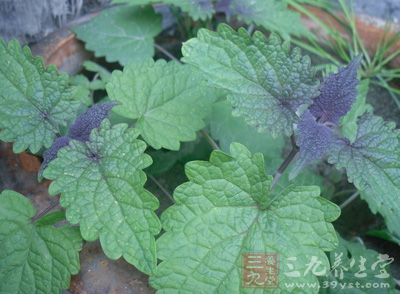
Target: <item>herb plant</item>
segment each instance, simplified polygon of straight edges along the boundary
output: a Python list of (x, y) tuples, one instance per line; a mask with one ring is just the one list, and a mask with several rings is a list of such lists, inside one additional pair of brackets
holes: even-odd
[[(399, 32), (391, 32), (390, 23), (385, 24), (385, 31), (383, 35), (376, 45), (376, 52), (370, 52), (358, 29), (356, 16), (351, 5), (351, 1), (339, 0), (340, 13), (332, 8), (332, 3), (328, 2), (311, 0), (307, 1), (309, 6), (303, 6), (295, 0), (289, 0), (290, 5), (310, 19), (314, 23), (318, 25), (321, 30), (329, 38), (324, 38), (323, 42), (316, 42), (322, 40), (314, 33), (310, 33), (305, 40), (294, 38), (292, 42), (328, 62), (328, 63), (320, 66), (330, 68), (333, 64), (337, 66), (350, 62), (352, 56), (357, 55), (362, 56), (362, 63), (359, 73), (362, 79), (371, 80), (371, 83), (387, 90), (398, 108), (400, 108), (399, 91), (392, 83), (399, 77), (399, 68), (390, 68), (390, 64), (400, 54), (400, 50), (396, 47), (396, 43), (400, 40)], [(320, 6), (326, 14), (329, 20), (323, 19), (314, 14), (310, 7)], [(336, 27), (328, 25), (333, 22), (336, 23)]]
[[(292, 282), (322, 285), (338, 278), (330, 274), (311, 272), (295, 278), (284, 274), (294, 270), (306, 272), (310, 258), (318, 258), (322, 267), (331, 268), (337, 254), (379, 256), (376, 252), (341, 238), (332, 223), (340, 217), (340, 207), (329, 200), (329, 176), (316, 172), (315, 164), (331, 164), (352, 183), (373, 212), (382, 215), (389, 233), (400, 239), (400, 138), (394, 124), (374, 115), (373, 109), (365, 103), (366, 81), (359, 82), (360, 57), (355, 55), (347, 65), (321, 79), (320, 74), (309, 58), (281, 38), (301, 32), (289, 31), (292, 25), (279, 29), (281, 19), (261, 19), (262, 10), (272, 8), (297, 21), (298, 14), (286, 10), (286, 4), (273, 1), (258, 5), (259, 1), (172, 1), (161, 1), (181, 10), (195, 20), (209, 21), (218, 11), (272, 31), (269, 36), (263, 32), (221, 24), (214, 30), (201, 28), (195, 37), (184, 41), (180, 60), (153, 40), (161, 31), (161, 19), (148, 4), (154, 1), (139, 1), (136, 6), (116, 6), (98, 16), (92, 21), (75, 29), (77, 35), (95, 55), (125, 66), (111, 73), (105, 68), (88, 60), (84, 66), (88, 71), (96, 73), (97, 83), (79, 75), (73, 78), (57, 72), (54, 66), (46, 67), (40, 58), (33, 57), (28, 47), (23, 48), (15, 41), (0, 43), (0, 140), (13, 143), (14, 152), (28, 151), (44, 158), (38, 177), (50, 180), (49, 193), (60, 198), (62, 209), (49, 213), (37, 213), (28, 199), (14, 191), (4, 190), (0, 196), (0, 293), (58, 293), (68, 286), (70, 276), (79, 272), (78, 254), (84, 241), (99, 240), (104, 253), (111, 259), (122, 258), (150, 277), (150, 284), (160, 293), (238, 293), (257, 292), (243, 284), (243, 255), (255, 252), (276, 253), (282, 261), (279, 266), (279, 283), (274, 289), (258, 289), (260, 293), (303, 293), (301, 287), (286, 288)], [(187, 181), (178, 183), (171, 199), (150, 191), (147, 178), (161, 186), (154, 177), (172, 168), (178, 162), (184, 162)], [(197, 155), (193, 146), (202, 138), (215, 149), (206, 157)], [(154, 47), (173, 60), (153, 59)], [(389, 275), (383, 279), (389, 283), (388, 294), (396, 285)], [(173, 202), (160, 216), (160, 202)], [(95, 99), (95, 90), (108, 97)], [(307, 293), (317, 293), (319, 288), (309, 288)], [(343, 278), (351, 282), (350, 273)], [(290, 141), (291, 151), (284, 147)]]

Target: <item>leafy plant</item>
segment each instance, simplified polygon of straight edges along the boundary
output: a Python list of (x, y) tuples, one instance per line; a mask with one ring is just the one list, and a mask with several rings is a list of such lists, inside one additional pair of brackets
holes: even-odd
[[(337, 132), (341, 117), (348, 113), (356, 97), (358, 58), (352, 61), (346, 68), (340, 69), (338, 73), (326, 77), (320, 88), (320, 95), (314, 99), (313, 91), (318, 91), (317, 84), (312, 82), (313, 72), (307, 59), (301, 57), (296, 51), (291, 55), (292, 63), (287, 49), (282, 48), (278, 38), (272, 36), (266, 46), (261, 34), (255, 33), (252, 39), (245, 30), (240, 30), (236, 33), (225, 25), (220, 27), (217, 33), (204, 30), (199, 32), (198, 38), (185, 43), (182, 49), (185, 61), (193, 64), (203, 71), (207, 76), (211, 76), (213, 85), (228, 91), (228, 97), (234, 108), (233, 114), (243, 116), (248, 124), (255, 126), (261, 131), (269, 130), (273, 136), (281, 132), (291, 136), (293, 124), (298, 122), (296, 145), (301, 148), (292, 177), (296, 175), (303, 165), (320, 159), (329, 154), (329, 161), (346, 170), (349, 178), (363, 194), (370, 205), (373, 212), (379, 211), (386, 219), (389, 230), (397, 235), (400, 233), (397, 227), (390, 219), (400, 219), (399, 211), (393, 202), (398, 202), (400, 194), (396, 192), (398, 185), (395, 174), (399, 172), (398, 165), (399, 139), (393, 123), (384, 123), (382, 119), (366, 113), (357, 120), (357, 133), (354, 143)], [(305, 105), (310, 106), (299, 119), (297, 112)], [(275, 55), (268, 54), (273, 47)], [(291, 73), (283, 71), (290, 66)], [(280, 68), (275, 69), (273, 64), (279, 64)], [(384, 191), (385, 187), (389, 188), (391, 192)], [(244, 80), (240, 85), (236, 80)], [(265, 63), (261, 66), (260, 57)], [(258, 66), (254, 70), (252, 63)], [(285, 84), (280, 84), (284, 77)], [(383, 194), (385, 200), (379, 199)], [(297, 84), (290, 85), (291, 81)], [(290, 74), (296, 77), (290, 78)]]
[(163, 0), (159, 1), (155, 0), (113, 0), (112, 3), (129, 3), (135, 5), (144, 5), (154, 3), (163, 3), (174, 6), (179, 7), (182, 11), (187, 13), (195, 20), (201, 19), (205, 19), (211, 17), (214, 12), (213, 1), (211, 0), (191, 0), (187, 1), (175, 0)]
[(236, 32), (227, 25), (220, 25), (217, 32), (206, 30), (200, 30), (197, 38), (192, 39), (185, 43), (182, 49), (183, 61), (194, 65), (204, 72), (214, 86), (228, 91), (228, 99), (232, 104), (236, 116), (243, 116), (246, 122), (261, 132), (267, 130), (275, 137), (279, 134), (291, 135), (293, 131), (293, 124), (297, 122), (296, 110), (301, 106), (309, 106), (312, 102), (312, 98), (318, 95), (318, 83), (314, 77), (315, 72), (311, 65), (308, 57), (302, 57), (299, 50), (289, 51), (288, 43), (283, 43), (277, 35), (272, 35), (267, 41), (263, 33), (257, 32), (251, 37), (244, 28)]
[(100, 127), (101, 122), (107, 117), (111, 109), (116, 104), (110, 103), (100, 103), (95, 105), (79, 116), (69, 128), (68, 135), (59, 137), (55, 139), (51, 147), (43, 153), (43, 160), (39, 174), (39, 179), (42, 175), (43, 170), (47, 168), (48, 164), (57, 157), (57, 154), (60, 149), (68, 145), (71, 140), (77, 140), (83, 142), (89, 141), (90, 134), (93, 129)]
[(189, 66), (173, 62), (147, 60), (142, 63), (125, 67), (123, 72), (114, 71), (110, 82), (107, 86), (107, 91), (111, 99), (120, 103), (115, 109), (116, 113), (131, 119), (136, 119), (135, 126), (147, 143), (157, 149), (162, 147), (167, 149), (178, 150), (180, 141), (189, 141), (194, 140), (196, 136), (195, 132), (204, 127), (203, 119), (207, 114), (216, 98), (215, 92), (206, 85), (204, 78)]
[[(45, 67), (40, 59), (32, 57), (28, 48), (21, 48), (16, 41), (0, 42), (0, 139), (13, 143), (15, 152), (29, 151), (43, 155), (39, 176), (50, 180), (49, 193), (60, 198), (61, 209), (50, 213), (51, 206), (36, 214), (28, 199), (13, 191), (3, 191), (0, 199), (0, 293), (58, 293), (67, 286), (70, 275), (79, 272), (78, 254), (82, 241), (99, 240), (104, 253), (111, 259), (123, 258), (150, 277), (150, 284), (161, 293), (238, 293), (257, 292), (246, 286), (243, 279), (247, 253), (274, 253), (281, 261), (274, 265), (279, 281), (271, 293), (316, 293), (325, 282), (353, 281), (354, 270), (341, 278), (325, 272), (309, 271), (310, 261), (317, 259), (320, 266), (328, 269), (334, 267), (338, 253), (344, 255), (345, 266), (350, 267), (352, 256), (379, 257), (377, 253), (339, 238), (332, 224), (340, 215), (340, 207), (328, 199), (334, 194), (327, 182), (341, 183), (332, 188), (343, 192), (345, 186), (367, 201), (372, 211), (383, 216), (391, 240), (399, 240), (400, 160), (399, 134), (394, 125), (373, 114), (373, 109), (366, 102), (369, 80), (359, 81), (360, 56), (349, 60), (348, 65), (328, 74), (320, 82), (317, 67), (311, 65), (310, 59), (274, 32), (267, 38), (264, 33), (240, 28), (236, 30), (225, 24), (219, 25), (216, 31), (202, 28), (194, 39), (182, 40), (182, 61), (153, 40), (161, 30), (160, 18), (147, 3), (154, 1), (136, 1), (137, 6), (115, 6), (75, 30), (87, 47), (110, 62), (118, 61), (123, 67), (87, 62), (83, 65), (90, 74), (71, 77), (59, 74), (53, 66)], [(286, 2), (230, 1), (168, 1), (161, 2), (178, 7), (195, 19), (212, 20), (212, 15), (221, 8), (228, 15), (238, 14), (239, 19), (279, 32), (279, 22), (259, 19), (265, 9), (286, 10)], [(155, 46), (173, 61), (153, 60)], [(171, 194), (157, 178), (166, 174), (170, 180)], [(391, 276), (385, 276), (389, 293), (396, 286)], [(337, 168), (338, 179), (331, 178), (332, 165)], [(294, 269), (305, 274), (296, 276), (288, 274)], [(165, 197), (171, 205), (164, 211)], [(162, 193), (152, 193), (154, 184)], [(316, 286), (304, 290), (303, 283)], [(284, 37), (290, 25), (280, 31)]]
[[(252, 155), (242, 144), (231, 144), (231, 156), (219, 151), (213, 151), (209, 162), (192, 162), (185, 167), (189, 182), (183, 184), (175, 190), (174, 197), (177, 203), (165, 211), (162, 218), (163, 228), (167, 231), (157, 241), (159, 257), (162, 261), (151, 279), (151, 283), (157, 289), (164, 291), (177, 291), (198, 292), (198, 288), (207, 293), (218, 293), (235, 292), (240, 286), (242, 255), (247, 252), (277, 252), (281, 258), (299, 256), (294, 267), (302, 270), (306, 265), (307, 259), (313, 254), (321, 258), (324, 265), (328, 266), (328, 261), (323, 251), (333, 250), (337, 244), (335, 232), (331, 223), (341, 214), (338, 207), (319, 196), (319, 189), (315, 187), (291, 187), (276, 195), (271, 191), (272, 177), (266, 175), (263, 158), (260, 153)], [(299, 278), (299, 282), (316, 282), (316, 276), (310, 276)], [(286, 278), (281, 276), (280, 283), (285, 284)], [(290, 270), (284, 266), (280, 269), (284, 272)]]
[(62, 128), (69, 124), (75, 117), (80, 105), (79, 101), (75, 95), (74, 87), (69, 86), (69, 81), (66, 75), (58, 74), (55, 66), (45, 67), (41, 59), (32, 56), (28, 47), (21, 48), (18, 42), (12, 41), (7, 44), (0, 40), (0, 68), (1, 88), (0, 111), (0, 139), (7, 142), (14, 142), (13, 147), (14, 152), (18, 153), (28, 149), (33, 153), (39, 152), (43, 147), (48, 148)]
[(0, 293), (56, 293), (69, 285), (70, 275), (79, 273), (79, 253), (82, 241), (77, 228), (66, 226), (56, 228), (44, 218), (38, 220), (33, 218), (35, 214), (35, 210), (29, 200), (22, 195), (13, 191), (5, 190), (0, 195), (0, 242), (2, 250), (0, 252), (1, 267), (0, 276)]
[(268, 134), (262, 133), (258, 133), (256, 129), (246, 124), (242, 117), (234, 117), (232, 114), (232, 107), (228, 101), (221, 101), (214, 104), (209, 124), (210, 124), (210, 133), (212, 137), (218, 140), (221, 150), (228, 153), (230, 149), (230, 145), (235, 142), (246, 142), (246, 147), (253, 153), (259, 152), (263, 154), (266, 164), (266, 168), (269, 173), (273, 173), (279, 165), (283, 159), (282, 149), (283, 149), (285, 142), (284, 137), (281, 136), (274, 138)]
[(146, 147), (144, 142), (136, 139), (139, 133), (134, 129), (127, 130), (127, 125), (119, 124), (112, 127), (106, 119), (99, 128), (92, 131), (89, 142), (70, 141), (69, 146), (59, 150), (57, 159), (51, 162), (44, 172), (45, 177), (54, 180), (49, 188), (49, 193), (53, 195), (61, 193), (60, 203), (66, 210), (66, 218), (73, 224), (80, 223), (81, 234), (84, 239), (91, 241), (99, 238), (105, 253), (111, 258), (116, 259), (121, 256), (144, 272), (149, 273), (153, 270), (156, 264), (155, 245), (154, 235), (159, 234), (160, 226), (158, 219), (153, 211), (159, 206), (156, 198), (143, 188), (146, 177), (142, 170), (151, 164), (151, 158), (143, 153)]
[(105, 56), (108, 62), (118, 62), (125, 65), (133, 61), (138, 61), (154, 55), (154, 48), (153, 39), (161, 30), (161, 18), (149, 7), (145, 8), (141, 8), (134, 6), (128, 7), (114, 7), (103, 12), (92, 21), (82, 26), (75, 28), (75, 32), (79, 38), (85, 41), (85, 46), (90, 50), (94, 51), (96, 56)]
[(348, 63), (354, 57), (358, 55), (362, 56), (362, 61), (360, 71), (360, 76), (364, 79), (368, 79), (373, 83), (387, 90), (400, 109), (400, 102), (398, 96), (400, 91), (391, 83), (399, 77), (399, 68), (390, 68), (390, 64), (395, 58), (399, 56), (400, 52), (394, 45), (400, 40), (398, 33), (392, 32), (389, 22), (385, 28), (385, 33), (376, 46), (375, 52), (370, 52), (367, 47), (358, 30), (355, 13), (350, 5), (344, 0), (339, 0), (340, 12), (331, 7), (330, 3), (323, 3), (314, 0), (306, 1), (311, 6), (320, 6), (326, 14), (326, 19), (322, 19), (313, 13), (311, 8), (300, 4), (298, 0), (289, 0), (290, 5), (310, 19), (328, 37), (320, 39), (313, 31), (307, 36), (307, 40), (301, 40), (295, 37), (292, 41), (297, 45), (320, 57), (329, 63), (325, 65), (333, 64), (337, 66)]
[(125, 3), (135, 5), (143, 5), (153, 3), (161, 3), (178, 7), (184, 12), (189, 14), (194, 20), (208, 20), (212, 18), (215, 13), (224, 13), (228, 19), (235, 17), (249, 25), (258, 25), (272, 31), (278, 32), (287, 38), (292, 34), (299, 36), (309, 35), (309, 33), (300, 20), (300, 14), (288, 9), (288, 5), (287, 1), (271, 0), (267, 1), (261, 0), (218, 0), (216, 1), (210, 0), (125, 0), (113, 0), (113, 3)]
[(287, 38), (291, 35), (302, 36), (307, 36), (309, 33), (300, 20), (300, 14), (288, 9), (288, 1), (281, 1), (273, 0), (269, 1), (255, 0), (250, 1), (242, 0), (220, 0), (216, 5), (216, 10), (224, 13), (229, 17), (236, 16), (248, 24), (255, 24), (271, 31), (278, 32), (282, 35)]
[(354, 59), (346, 68), (340, 69), (337, 74), (332, 74), (326, 77), (320, 89), (320, 95), (314, 99), (313, 103), (309, 108), (302, 116), (298, 125), (298, 135), (296, 143), (300, 148), (299, 157), (296, 163), (296, 167), (292, 173), (292, 177), (296, 176), (298, 172), (305, 164), (314, 162), (323, 158), (337, 142), (338, 136), (335, 132), (334, 128), (339, 126), (340, 119), (349, 112), (352, 105), (356, 97), (357, 75), (357, 70), (359, 66), (359, 59)]
[(397, 224), (400, 216), (398, 207), (400, 194), (398, 179), (398, 174), (400, 166), (399, 155), (399, 134), (395, 127), (394, 123), (385, 123), (382, 118), (366, 113), (358, 121), (358, 129), (356, 139), (352, 144), (342, 139), (335, 145), (329, 157), (329, 162), (333, 163), (339, 168), (345, 168), (349, 179), (360, 190), (363, 197), (368, 203), (372, 211), (381, 213), (385, 218), (387, 227), (395, 236), (399, 236), (400, 232)]

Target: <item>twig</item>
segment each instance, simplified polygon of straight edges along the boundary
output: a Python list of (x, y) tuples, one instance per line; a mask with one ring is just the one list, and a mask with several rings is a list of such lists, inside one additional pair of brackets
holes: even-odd
[(59, 205), (59, 203), (58, 198), (57, 200), (51, 201), (49, 205), (47, 207), (37, 214), (31, 219), (32, 223), (36, 222), (38, 220), (43, 216), (47, 214), (49, 212), (55, 208)]
[(178, 59), (171, 53), (167, 50), (161, 46), (155, 43), (154, 46), (154, 47), (166, 56), (172, 60), (176, 61), (180, 63), (182, 62)]
[(299, 149), (296, 144), (295, 139), (293, 134), (291, 137), (291, 141), (292, 149), (288, 155), (279, 167), (275, 173), (274, 176), (272, 184), (272, 188), (275, 186), (283, 174), (284, 172), (298, 153)]
[(357, 191), (354, 193), (347, 199), (341, 204), (338, 206), (342, 209), (343, 209), (356, 199), (360, 194), (360, 193), (361, 192)]
[(92, 81), (93, 82), (97, 80), (99, 78), (100, 74), (98, 72), (93, 76)]
[(400, 280), (394, 279), (394, 280), (398, 287), (399, 286), (400, 288)]
[(175, 203), (175, 199), (174, 201), (173, 197), (166, 188), (162, 186), (162, 185), (154, 176), (150, 175), (148, 175), (149, 179), (154, 182), (155, 185), (170, 199), (172, 203)]
[(355, 241), (360, 243), (362, 246), (365, 246), (365, 244), (362, 238), (358, 236), (354, 236), (352, 239), (352, 240), (356, 240)]
[(252, 23), (248, 26), (247, 31), (250, 35), (254, 32), (255, 27), (254, 23)]
[(214, 150), (220, 150), (220, 147), (218, 145), (209, 134), (207, 131), (203, 130), (201, 130), (201, 133), (205, 138), (210, 145)]

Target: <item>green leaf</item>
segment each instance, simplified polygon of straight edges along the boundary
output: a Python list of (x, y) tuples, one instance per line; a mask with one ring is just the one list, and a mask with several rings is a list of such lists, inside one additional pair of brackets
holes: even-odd
[(86, 105), (90, 106), (93, 102), (91, 97), (89, 97), (91, 91), (101, 90), (105, 90), (105, 85), (109, 80), (112, 74), (108, 70), (101, 66), (91, 61), (85, 61), (83, 64), (84, 69), (90, 72), (94, 72), (95, 74), (94, 78), (90, 81), (84, 74), (79, 74), (71, 77), (71, 83), (79, 88), (81, 95), (78, 95), (83, 98), (82, 102)]
[(399, 225), (400, 217), (400, 146), (399, 131), (395, 129), (395, 123), (385, 123), (382, 118), (375, 116), (370, 113), (366, 113), (359, 118), (356, 138), (354, 142), (350, 143), (346, 141), (335, 145), (329, 156), (329, 162), (336, 165), (337, 168), (345, 168), (349, 181), (353, 183), (361, 192), (361, 197), (367, 201), (372, 212), (378, 212), (384, 217), (388, 229), (398, 237), (400, 236), (400, 229)]
[[(189, 181), (178, 187), (174, 193), (176, 204), (166, 210), (162, 216), (162, 222), (165, 232), (157, 241), (160, 263), (150, 280), (152, 286), (164, 293), (241, 293), (242, 259), (244, 253), (277, 253), (279, 260), (279, 286), (272, 293), (283, 293), (285, 283), (293, 280), (284, 274), (290, 272), (289, 262), (299, 272), (306, 268), (307, 259), (311, 256), (318, 256), (323, 264), (328, 265), (328, 260), (323, 251), (333, 250), (337, 244), (337, 238), (331, 222), (339, 216), (340, 211), (337, 206), (320, 197), (318, 186), (291, 187), (278, 194), (271, 194), (272, 177), (265, 174), (263, 156), (259, 152), (253, 155), (242, 145), (235, 143), (231, 145), (231, 156), (219, 151), (213, 151), (209, 162), (195, 161), (186, 164), (186, 171)], [(318, 282), (314, 275), (305, 275), (295, 279), (299, 282)], [(287, 262), (290, 256), (298, 259)]]
[(161, 147), (172, 150), (178, 150), (180, 146), (180, 141), (193, 141), (196, 137), (196, 132), (204, 127), (203, 119), (211, 110), (211, 106), (216, 98), (213, 89), (207, 86), (201, 75), (195, 69), (188, 65), (182, 65), (176, 62), (146, 60), (139, 64), (132, 64), (124, 68), (123, 72), (119, 71), (114, 71), (110, 82), (107, 86), (107, 91), (110, 98), (121, 103), (113, 109), (117, 114), (133, 119), (137, 119), (135, 127), (139, 130), (142, 136), (148, 144), (157, 149)]
[(97, 57), (105, 57), (108, 62), (118, 62), (124, 65), (130, 62), (134, 62), (154, 56), (154, 37), (161, 32), (161, 17), (155, 13), (151, 7), (142, 8), (134, 6), (118, 6), (104, 11), (90, 22), (74, 28), (74, 32), (76, 33), (78, 38), (84, 41), (86, 48), (93, 51)]
[[(321, 279), (321, 294), (330, 293), (349, 293), (353, 294), (370, 293), (394, 293), (395, 285), (393, 278), (390, 275), (390, 270), (388, 265), (385, 268), (390, 276), (386, 278), (378, 278), (375, 276), (380, 274), (382, 263), (377, 263), (375, 270), (372, 269), (373, 264), (378, 261), (380, 253), (370, 249), (368, 249), (363, 245), (357, 242), (353, 242), (345, 240), (339, 237), (339, 247), (334, 251), (330, 253), (331, 269), (340, 262), (336, 272), (335, 270), (330, 271), (328, 276)], [(373, 288), (375, 287), (366, 288), (365, 282), (371, 285), (379, 285), (386, 284), (388, 287)], [(325, 290), (325, 285), (338, 285), (335, 287), (327, 287)], [(365, 268), (365, 269), (360, 268), (362, 262)], [(356, 288), (357, 283), (363, 287)], [(353, 285), (353, 288), (349, 288), (349, 284)], [(341, 285), (345, 286), (344, 290)], [(343, 276), (339, 275), (343, 272)]]
[(369, 231), (365, 233), (367, 234), (365, 235), (370, 236), (381, 239), (398, 244), (399, 246), (400, 244), (400, 239), (394, 236), (386, 229), (374, 229)]
[(232, 13), (238, 14), (239, 18), (249, 24), (254, 22), (256, 24), (263, 27), (268, 30), (276, 32), (288, 39), (292, 34), (299, 36), (309, 36), (310, 34), (306, 27), (302, 24), (300, 14), (288, 9), (287, 1), (277, 0), (255, 0), (251, 1), (245, 0), (232, 0), (229, 9)]
[(30, 221), (36, 212), (29, 200), (17, 192), (5, 190), (0, 195), (0, 292), (9, 294), (18, 293), (41, 293), (45, 294), (54, 293), (60, 293), (62, 289), (68, 288), (71, 275), (79, 273), (79, 253), (82, 241), (77, 228), (65, 226), (56, 228), (48, 225), (38, 226)]
[(68, 75), (59, 74), (54, 66), (45, 67), (41, 58), (33, 57), (28, 47), (21, 48), (17, 41), (12, 41), (7, 44), (0, 39), (0, 139), (7, 142), (14, 142), (13, 148), (14, 152), (18, 153), (28, 149), (33, 153), (37, 153), (43, 147), (49, 148), (58, 132), (76, 117), (80, 103), (74, 99), (76, 88), (70, 87)]
[(159, 175), (166, 172), (172, 168), (178, 162), (183, 164), (191, 160), (207, 158), (212, 150), (212, 148), (209, 144), (203, 137), (199, 137), (194, 141), (181, 144), (181, 148), (177, 151), (172, 151), (163, 149), (157, 150), (147, 150), (147, 153), (153, 158), (153, 163), (150, 167), (146, 169), (146, 173), (149, 173), (153, 175)]
[(154, 268), (156, 264), (155, 241), (154, 236), (160, 232), (160, 223), (154, 211), (159, 205), (156, 197), (142, 187), (146, 180), (146, 174), (141, 170), (151, 164), (151, 158), (143, 153), (146, 148), (145, 143), (137, 139), (138, 133), (135, 129), (127, 129), (127, 125), (121, 124), (111, 127), (108, 120), (104, 120), (100, 128), (92, 131), (89, 143), (72, 140), (68, 146), (60, 150), (57, 158), (51, 162), (44, 172), (46, 178), (53, 180), (49, 188), (49, 194), (54, 195), (61, 193), (60, 203), (66, 210), (67, 220), (73, 224), (79, 223), (82, 236), (85, 240), (92, 241), (99, 238), (105, 254), (112, 259), (117, 259), (122, 256), (129, 262), (145, 273), (150, 273)]
[(101, 79), (104, 83), (108, 82), (111, 76), (111, 74), (107, 69), (100, 65), (94, 62), (88, 60), (83, 63), (83, 67), (88, 71), (93, 72), (99, 75)]
[(292, 185), (302, 186), (305, 185), (311, 185), (320, 187), (322, 196), (329, 199), (332, 195), (334, 188), (332, 184), (326, 178), (322, 176), (313, 168), (309, 167), (305, 168), (293, 179), (289, 179), (289, 175), (292, 168), (293, 167), (289, 167), (284, 173), (277, 183), (274, 191), (280, 191), (286, 188), (287, 186)]
[(168, 4), (174, 5), (180, 8), (182, 11), (187, 13), (195, 20), (201, 19), (204, 20), (208, 18), (211, 18), (215, 11), (211, 0), (183, 0), (185, 1), (179, 0), (164, 0), (161, 2)]
[(354, 142), (356, 138), (357, 134), (357, 121), (359, 117), (367, 111), (371, 111), (371, 106), (366, 103), (366, 100), (369, 88), (369, 79), (365, 79), (360, 82), (357, 89), (358, 93), (355, 101), (352, 106), (351, 110), (342, 118), (340, 123), (342, 135), (347, 138), (352, 142)]
[(59, 222), (65, 220), (65, 211), (56, 211), (48, 213), (36, 221), (36, 225), (40, 226), (47, 225), (54, 225)]
[[(243, 144), (253, 153), (258, 152), (262, 153), (265, 160), (267, 173), (273, 174), (284, 159), (283, 156), (285, 141), (283, 137), (272, 138), (269, 134), (259, 133), (253, 128), (247, 125), (242, 118), (233, 117), (231, 113), (231, 106), (225, 100), (214, 104), (210, 122), (211, 134), (213, 138), (217, 140), (221, 149), (225, 152), (229, 152), (230, 143), (237, 142)], [(307, 168), (302, 171), (297, 177), (292, 180), (288, 177), (290, 169), (288, 169), (277, 183), (275, 190), (283, 190), (289, 185), (312, 185), (319, 186), (322, 190), (322, 195), (326, 197), (331, 195), (332, 186), (327, 184), (324, 178), (311, 169)]]
[(222, 101), (214, 104), (212, 114), (210, 120), (211, 136), (218, 141), (220, 149), (228, 153), (231, 143), (236, 142), (243, 144), (246, 144), (247, 147), (252, 153), (259, 152), (263, 154), (265, 159), (267, 171), (272, 174), (282, 162), (282, 154), (285, 142), (283, 137), (272, 138), (269, 134), (259, 133), (253, 128), (247, 125), (241, 117), (232, 117), (232, 106), (226, 101)]
[(70, 84), (74, 86), (75, 86), (75, 94), (78, 98), (81, 103), (86, 106), (90, 106), (93, 102), (90, 96), (90, 90), (92, 90), (92, 85), (88, 78), (81, 74), (77, 74), (79, 75), (71, 76), (70, 79)]
[(126, 3), (134, 5), (145, 5), (155, 3), (162, 3), (166, 4), (173, 5), (180, 8), (184, 12), (188, 13), (194, 20), (211, 18), (214, 13), (214, 8), (212, 4), (212, 0), (113, 0), (112, 3)]
[(204, 29), (200, 30), (197, 37), (184, 43), (182, 50), (184, 56), (183, 61), (192, 64), (201, 70), (214, 86), (228, 91), (228, 99), (232, 104), (234, 109), (233, 114), (237, 116), (243, 116), (247, 124), (255, 127), (261, 132), (269, 131), (275, 137), (279, 135), (291, 135), (293, 131), (293, 125), (299, 119), (296, 113), (300, 106), (309, 106), (312, 102), (312, 98), (318, 95), (318, 82), (314, 78), (315, 71), (310, 65), (310, 60), (308, 56), (302, 57), (298, 48), (291, 51), (288, 43), (282, 43), (279, 37), (273, 33), (267, 40), (261, 32), (255, 32), (252, 37), (242, 28), (237, 32), (226, 25), (219, 25), (217, 33)]

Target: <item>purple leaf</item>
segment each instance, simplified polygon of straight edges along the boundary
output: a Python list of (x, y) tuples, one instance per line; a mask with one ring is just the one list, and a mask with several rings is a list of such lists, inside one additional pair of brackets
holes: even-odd
[(216, 12), (223, 13), (225, 13), (228, 17), (230, 14), (230, 5), (232, 1), (233, 0), (220, 0), (215, 4), (215, 8)]
[(290, 174), (291, 179), (295, 177), (304, 166), (319, 160), (323, 158), (335, 143), (337, 138), (334, 132), (331, 128), (324, 124), (317, 122), (314, 116), (307, 110), (302, 116), (298, 124), (296, 143), (299, 148), (298, 158), (293, 167)]
[(96, 104), (90, 108), (84, 113), (80, 115), (70, 127), (69, 130), (69, 138), (85, 142), (89, 140), (90, 134), (92, 130), (99, 127), (101, 123), (108, 115), (110, 111), (116, 104), (115, 102), (108, 102), (106, 103)]
[(191, 0), (191, 2), (193, 5), (197, 5), (201, 10), (207, 11), (211, 11), (213, 10), (213, 6), (212, 1), (208, 0)]
[(58, 151), (69, 144), (70, 140), (71, 139), (66, 136), (62, 136), (55, 139), (51, 147), (44, 152), (43, 155), (43, 161), (40, 168), (39, 173), (39, 178), (41, 178), (43, 172), (50, 162), (56, 158), (57, 156)]
[(334, 124), (338, 124), (340, 118), (346, 114), (351, 108), (357, 94), (357, 84), (358, 86), (357, 72), (362, 57), (356, 57), (345, 67), (339, 69), (338, 73), (329, 75), (322, 83), (319, 96), (315, 98), (313, 103), (309, 108), (311, 112), (320, 123), (329, 122)]
[(41, 180), (43, 172), (52, 160), (54, 160), (57, 156), (58, 151), (62, 148), (68, 145), (71, 139), (82, 141), (82, 142), (89, 141), (90, 134), (93, 129), (100, 127), (101, 123), (108, 115), (110, 111), (116, 104), (115, 102), (108, 102), (106, 103), (96, 104), (80, 115), (70, 127), (68, 136), (63, 136), (55, 139), (52, 145), (49, 149), (44, 152), (43, 156), (43, 160), (42, 164), (40, 168), (38, 176)]
[(254, 2), (253, 4), (247, 2), (247, 0), (221, 0), (216, 3), (216, 11), (219, 12), (226, 14), (227, 17), (231, 17), (233, 15), (239, 15), (245, 17), (250, 17), (254, 12), (252, 5), (254, 6)]
[(171, 11), (171, 9), (169, 5), (165, 4), (156, 4), (152, 7), (154, 7), (154, 11), (161, 15), (162, 17), (162, 26), (163, 30), (167, 29), (173, 26), (177, 21), (176, 17), (174, 15)]

